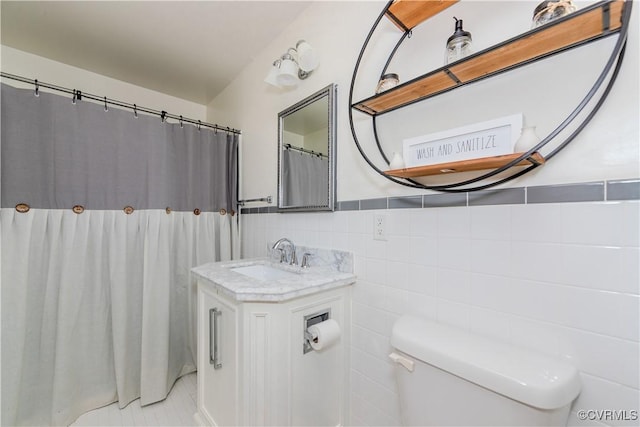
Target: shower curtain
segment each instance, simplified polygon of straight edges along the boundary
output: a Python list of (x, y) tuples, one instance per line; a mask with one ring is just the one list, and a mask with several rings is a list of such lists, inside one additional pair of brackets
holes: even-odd
[(1, 114), (1, 188), (0, 231), (1, 235), (2, 383), (2, 425), (67, 425), (86, 411), (118, 401), (121, 408), (140, 396), (143, 405), (164, 399), (177, 378), (195, 370), (195, 290), (189, 274), (190, 267), (207, 262), (230, 259), (238, 255), (237, 223), (237, 135), (186, 125), (164, 123), (159, 118), (67, 98), (62, 96), (2, 85)]
[(311, 154), (293, 149), (285, 149), (282, 154), (283, 168), (283, 202), (284, 206), (327, 206), (329, 199), (329, 188), (328, 177), (329, 166), (327, 157), (316, 154)]

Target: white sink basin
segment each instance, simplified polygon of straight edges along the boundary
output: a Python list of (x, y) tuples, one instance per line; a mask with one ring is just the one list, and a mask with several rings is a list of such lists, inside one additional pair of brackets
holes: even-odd
[(208, 286), (217, 293), (225, 295), (237, 302), (282, 302), (308, 295), (353, 284), (356, 278), (353, 272), (353, 262), (352, 255), (346, 252), (324, 250), (318, 249), (315, 260), (325, 262), (304, 269), (300, 266), (277, 263), (266, 257), (254, 258), (230, 261), (211, 262), (191, 269), (192, 273), (197, 277), (199, 285)]
[(269, 266), (264, 264), (256, 264), (252, 265), (232, 268), (229, 270), (256, 279), (265, 281), (270, 280), (276, 280), (300, 277), (298, 274)]

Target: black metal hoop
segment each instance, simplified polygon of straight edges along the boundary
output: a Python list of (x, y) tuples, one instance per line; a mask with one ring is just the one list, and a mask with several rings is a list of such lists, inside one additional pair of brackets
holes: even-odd
[[(508, 176), (497, 181), (470, 187), (469, 186), (480, 182), (506, 171), (527, 158), (550, 142), (570, 124), (571, 124), (592, 100), (613, 68), (613, 72), (605, 88), (593, 107), (572, 133), (544, 158), (549, 160), (569, 144), (586, 126), (593, 118), (608, 96), (618, 76), (624, 58), (632, 6), (632, 0), (625, 1), (621, 18), (622, 22), (617, 41), (603, 69), (592, 87), (587, 94), (576, 107), (551, 133), (541, 140), (538, 144), (508, 163), (493, 170), (468, 180), (441, 185), (426, 185), (411, 179), (399, 178), (388, 175), (374, 164), (365, 153), (358, 139), (353, 120), (353, 91), (362, 59), (374, 33), (394, 0), (390, 0), (377, 18), (369, 32), (360, 51), (353, 71), (349, 94), (349, 119), (351, 132), (358, 151), (369, 166), (380, 175), (393, 182), (408, 187), (454, 193), (484, 190), (510, 181), (534, 170), (540, 165), (534, 163)], [(389, 164), (388, 158), (379, 139), (376, 118), (375, 114), (372, 118), (373, 133), (376, 145), (384, 161)], [(410, 29), (404, 32), (392, 51), (383, 68), (381, 75), (385, 72), (392, 59), (402, 43), (410, 33)]]

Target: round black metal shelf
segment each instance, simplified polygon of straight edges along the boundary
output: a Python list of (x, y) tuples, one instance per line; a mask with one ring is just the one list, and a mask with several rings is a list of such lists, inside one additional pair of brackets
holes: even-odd
[[(575, 13), (585, 14), (598, 9), (602, 14), (602, 33), (597, 37), (587, 38), (579, 44), (573, 43), (547, 54), (538, 56), (498, 71), (503, 72), (594, 40), (617, 33), (618, 37), (609, 57), (592, 87), (568, 116), (552, 131), (536, 145), (516, 158), (498, 167), (473, 178), (440, 185), (427, 185), (410, 178), (400, 178), (389, 175), (377, 166), (367, 155), (360, 142), (354, 124), (353, 113), (354, 109), (370, 115), (375, 144), (383, 160), (388, 165), (390, 160), (383, 148), (379, 137), (377, 115), (392, 111), (450, 90), (455, 90), (458, 85), (442, 91), (413, 99), (406, 103), (393, 106), (385, 111), (379, 112), (366, 106), (366, 101), (375, 100), (375, 96), (356, 103), (353, 100), (353, 93), (363, 57), (377, 28), (385, 15), (389, 16), (389, 8), (395, 3), (391, 0), (380, 13), (369, 32), (360, 51), (353, 72), (349, 94), (349, 118), (351, 130), (357, 149), (367, 164), (378, 174), (395, 183), (414, 188), (447, 192), (468, 192), (488, 189), (510, 181), (532, 171), (540, 166), (540, 162), (532, 162), (527, 166), (514, 170), (510, 169), (528, 159), (553, 140), (575, 120), (591, 104), (591, 108), (577, 125), (574, 130), (549, 153), (544, 156), (545, 161), (549, 160), (569, 144), (586, 126), (596, 114), (609, 94), (617, 78), (624, 58), (632, 6), (632, 0), (604, 0)], [(391, 52), (380, 73), (380, 77), (387, 72), (387, 68), (405, 40), (412, 36), (412, 29), (404, 27), (404, 31)], [(620, 25), (610, 25), (610, 10), (613, 3), (623, 4), (620, 16)], [(541, 31), (548, 31), (550, 27), (547, 26), (532, 30), (504, 43), (516, 43), (528, 36), (534, 36)], [(403, 85), (410, 85), (439, 71), (451, 74), (446, 66), (442, 70), (433, 71)], [(501, 47), (501, 44), (471, 56), (471, 60)], [(574, 17), (570, 15), (559, 20), (555, 24), (562, 23), (567, 26)], [(489, 181), (493, 177), (508, 171), (509, 175), (496, 180)], [(463, 83), (471, 84), (483, 78), (489, 78), (493, 74)], [(466, 58), (455, 63), (464, 62)], [(599, 91), (600, 95), (594, 99)]]

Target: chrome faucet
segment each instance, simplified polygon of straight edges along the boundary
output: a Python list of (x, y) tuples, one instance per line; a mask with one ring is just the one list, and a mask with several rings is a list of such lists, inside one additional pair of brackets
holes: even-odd
[(301, 265), (302, 268), (309, 268), (309, 258), (313, 256), (311, 253), (307, 252), (306, 251), (303, 255)]
[[(275, 250), (280, 250), (282, 255), (281, 256), (280, 262), (287, 262), (291, 265), (297, 265), (296, 248), (293, 242), (286, 238), (280, 238), (271, 248)], [(285, 243), (289, 248), (289, 256), (287, 257), (286, 253), (280, 246), (284, 245)]]

